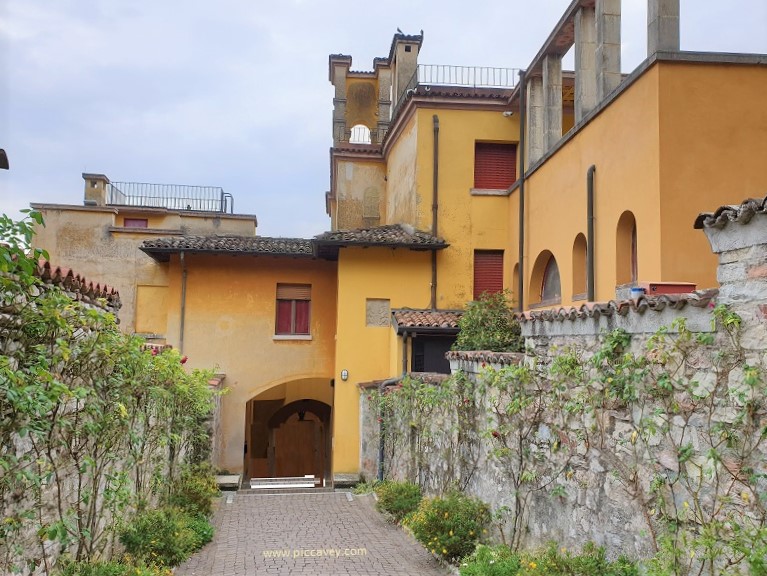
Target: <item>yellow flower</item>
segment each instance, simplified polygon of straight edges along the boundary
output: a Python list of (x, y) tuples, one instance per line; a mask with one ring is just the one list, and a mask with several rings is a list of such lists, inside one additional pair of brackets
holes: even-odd
[(443, 547), (442, 552), (443, 554), (447, 554), (447, 550), (444, 548)]
[(437, 550), (433, 549), (431, 550), (432, 554), (434, 554), (437, 552), (435, 551)]
[(744, 502), (749, 502), (750, 500), (750, 496), (748, 492), (744, 490), (744, 491), (741, 492), (741, 497)]
[(448, 517), (448, 512), (445, 512), (444, 514), (444, 518), (447, 519)]
[(470, 536), (474, 536), (474, 532), (472, 529), (469, 533)]
[(689, 503), (686, 501), (683, 502), (683, 507), (685, 508), (689, 508)]
[(636, 430), (632, 432), (631, 438), (631, 442), (633, 445), (636, 441), (638, 434)]
[(563, 547), (561, 549), (561, 553), (563, 554), (567, 552), (565, 551), (567, 551), (565, 547)]
[(453, 536), (454, 534), (453, 530), (450, 530), (449, 533), (450, 536)]
[(529, 565), (529, 566), (531, 569), (535, 569), (537, 566), (538, 565), (534, 562), (530, 562)]

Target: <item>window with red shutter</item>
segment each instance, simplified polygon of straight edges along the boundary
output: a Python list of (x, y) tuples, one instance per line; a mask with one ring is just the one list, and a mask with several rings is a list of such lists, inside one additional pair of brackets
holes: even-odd
[(478, 300), (483, 293), (495, 293), (503, 291), (503, 251), (494, 251), (476, 250), (474, 253), (474, 299)]
[(474, 189), (506, 189), (516, 181), (516, 144), (494, 143), (488, 143), (476, 142), (475, 147)]
[(296, 284), (277, 284), (275, 335), (310, 335), (311, 286)]

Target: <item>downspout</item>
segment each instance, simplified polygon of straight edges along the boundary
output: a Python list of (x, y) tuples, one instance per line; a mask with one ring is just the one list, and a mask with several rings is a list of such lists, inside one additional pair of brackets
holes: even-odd
[[(384, 481), (385, 433), (385, 415), (380, 407), (382, 403), (379, 403), (379, 437), (378, 466), (377, 477), (378, 481)], [(379, 395), (382, 395), (388, 385), (397, 383), (403, 379), (407, 373), (408, 347), (409, 334), (404, 331), (403, 338), (402, 376), (388, 379), (382, 382), (379, 386)]]
[(525, 167), (526, 101), (525, 71), (521, 69), (519, 73), (520, 81), (520, 106), (519, 163), (520, 167), (519, 190), (519, 238), (518, 242), (519, 246), (518, 261), (518, 293), (515, 296), (519, 302), (517, 307), (520, 312), (524, 310), (524, 290), (525, 270), (524, 265), (525, 243)]
[[(439, 117), (435, 114), (433, 118), (433, 189), (432, 212), (432, 235), (437, 238), (438, 232), (438, 193), (439, 161)], [(436, 250), (432, 250), (431, 259), (431, 272), (432, 270), (430, 307), (432, 310), (436, 309), (437, 299), (437, 254)]]
[(594, 243), (595, 234), (594, 231), (594, 177), (596, 169), (596, 165), (592, 165), (588, 168), (587, 175), (587, 300), (591, 302), (595, 301), (595, 276)]
[(180, 326), (179, 345), (179, 353), (183, 354), (184, 348), (185, 317), (186, 299), (187, 271), (184, 251), (180, 251), (180, 262), (182, 271), (181, 290)]

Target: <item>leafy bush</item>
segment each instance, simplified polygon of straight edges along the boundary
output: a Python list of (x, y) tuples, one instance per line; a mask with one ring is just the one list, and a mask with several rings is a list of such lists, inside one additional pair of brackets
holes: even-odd
[(460, 331), (452, 349), (465, 351), (478, 350), (487, 350), (499, 352), (522, 352), (524, 348), (524, 342), (519, 324), (514, 318), (508, 299), (508, 291), (493, 294), (485, 293), (476, 301), (469, 302), (459, 322)]
[(501, 545), (492, 547), (480, 544), (473, 553), (462, 561), (460, 572), (461, 576), (512, 576), (518, 574), (521, 566), (521, 560), (518, 555), (513, 553), (509, 547)]
[(213, 467), (208, 464), (199, 464), (185, 467), (181, 472), (179, 479), (173, 482), (167, 502), (172, 507), (176, 507), (192, 515), (197, 515), (203, 517), (209, 517), (212, 512), (212, 499), (219, 494)]
[(392, 516), (395, 522), (400, 523), (403, 518), (417, 509), (422, 498), (421, 488), (417, 485), (409, 482), (403, 482), (385, 481), (375, 485), (374, 490), (378, 499), (377, 506), (378, 510), (386, 512)]
[(586, 543), (580, 555), (572, 555), (564, 549), (559, 549), (555, 543), (550, 543), (545, 549), (535, 551), (515, 553), (505, 546), (488, 547), (479, 545), (472, 555), (464, 559), (460, 572), (462, 576), (514, 576), (518, 574), (545, 574), (549, 576), (638, 576), (639, 572), (637, 564), (622, 556), (612, 562), (606, 560), (604, 548), (598, 547), (592, 543)]
[(473, 552), (480, 537), (485, 531), (490, 519), (490, 512), (488, 506), (480, 500), (467, 496), (455, 491), (441, 498), (424, 499), (415, 512), (405, 519), (404, 524), (410, 528), (417, 539), (433, 553), (454, 562)]
[(191, 515), (177, 508), (165, 507), (138, 514), (120, 534), (120, 541), (125, 547), (127, 553), (139, 561), (152, 565), (165, 566), (175, 566), (187, 559), (190, 555), (212, 539), (213, 529), (208, 520), (203, 517)]
[(374, 492), (376, 487), (379, 483), (376, 479), (371, 481), (362, 481), (358, 483), (353, 487), (352, 492), (359, 495), (369, 494)]
[(65, 564), (60, 572), (61, 576), (169, 576), (173, 573), (167, 568), (134, 566), (129, 564), (116, 562), (98, 562), (94, 563), (82, 562)]

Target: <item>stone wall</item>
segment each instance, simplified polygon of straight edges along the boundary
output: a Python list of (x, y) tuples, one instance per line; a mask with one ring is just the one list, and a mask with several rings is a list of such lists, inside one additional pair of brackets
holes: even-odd
[[(703, 526), (721, 518), (756, 526), (765, 526), (765, 508), (760, 496), (767, 491), (767, 444), (759, 433), (767, 423), (765, 372), (767, 356), (767, 198), (699, 217), (696, 227), (703, 228), (719, 258), (718, 278), (722, 288), (690, 294), (660, 296), (530, 313), (519, 317), (528, 350), (522, 358), (478, 352), (450, 352), (452, 373), (465, 375), (474, 385), (468, 398), (453, 392), (453, 402), (443, 401), (427, 420), (388, 416), (382, 423), (394, 432), (387, 440), (384, 467), (387, 477), (416, 481), (433, 494), (454, 485), (488, 502), (494, 510), (508, 509), (502, 530), (517, 529), (519, 545), (534, 546), (553, 540), (574, 550), (590, 540), (607, 547), (609, 555), (652, 556), (670, 519), (695, 536)], [(378, 413), (371, 412), (374, 403), (363, 396), (363, 468), (367, 474), (377, 467)], [(511, 403), (514, 377), (523, 378), (532, 402), (513, 419), (503, 412)], [(530, 463), (525, 481), (520, 482), (515, 456), (520, 445)], [(618, 382), (633, 389), (611, 390)], [(531, 432), (522, 438), (526, 420)]]

